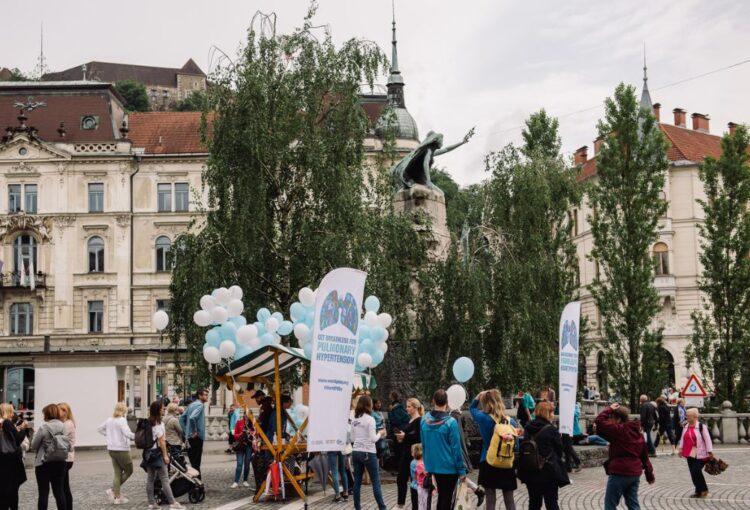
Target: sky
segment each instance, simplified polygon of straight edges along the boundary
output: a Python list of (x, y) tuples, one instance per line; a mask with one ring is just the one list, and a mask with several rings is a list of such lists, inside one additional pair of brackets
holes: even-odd
[[(445, 134), (446, 144), (459, 140), (474, 125), (477, 133), (469, 144), (437, 160), (463, 186), (486, 179), (483, 160), (487, 153), (521, 141), (521, 127), (530, 114), (542, 108), (559, 119), (564, 153), (569, 156), (581, 145), (592, 147), (603, 100), (612, 94), (619, 81), (642, 87), (644, 43), (647, 55), (649, 84), (653, 101), (662, 103), (662, 122), (673, 123), (672, 110), (680, 106), (690, 114), (697, 112), (711, 115), (710, 132), (721, 135), (729, 122), (750, 123), (750, 103), (747, 92), (750, 81), (750, 2), (729, 0), (632, 1), (624, 2), (537, 0), (524, 2), (503, 0), (395, 0), (400, 68), (404, 76), (406, 104), (424, 136), (431, 129)], [(211, 71), (212, 46), (234, 58), (256, 11), (277, 13), (277, 32), (287, 32), (300, 25), (310, 3), (306, 0), (218, 0), (212, 1), (178, 0), (112, 2), (89, 0), (10, 2), (0, 12), (0, 66), (31, 72), (36, 67), (40, 46), (40, 24), (44, 24), (44, 52), (49, 71), (61, 70), (94, 60), (179, 68), (192, 57), (205, 72)], [(336, 44), (354, 37), (377, 42), (390, 56), (391, 0), (320, 0), (314, 23), (328, 26)], [(680, 84), (670, 84), (746, 61), (741, 65)]]

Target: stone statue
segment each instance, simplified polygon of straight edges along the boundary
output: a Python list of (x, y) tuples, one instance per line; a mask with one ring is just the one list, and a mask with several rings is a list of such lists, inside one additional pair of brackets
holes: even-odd
[(451, 151), (468, 142), (475, 132), (475, 128), (472, 128), (465, 136), (461, 142), (443, 148), (443, 135), (432, 131), (428, 132), (426, 137), (417, 148), (398, 162), (392, 169), (393, 175), (397, 176), (401, 182), (403, 189), (407, 189), (419, 184), (426, 186), (431, 189), (439, 189), (431, 182), (430, 171), (435, 157)]

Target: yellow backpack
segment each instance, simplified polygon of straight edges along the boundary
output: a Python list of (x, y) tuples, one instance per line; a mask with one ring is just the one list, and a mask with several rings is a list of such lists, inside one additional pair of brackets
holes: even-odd
[[(509, 469), (513, 467), (514, 458), (515, 440), (517, 436), (517, 431), (506, 418), (501, 421), (495, 420), (495, 425), (492, 438), (487, 452), (486, 459), (487, 464), (496, 468)], [(502, 437), (509, 434), (513, 437), (508, 441)]]

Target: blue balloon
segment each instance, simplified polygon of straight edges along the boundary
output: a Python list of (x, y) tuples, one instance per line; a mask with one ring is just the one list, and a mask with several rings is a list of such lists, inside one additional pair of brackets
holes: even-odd
[(207, 344), (214, 347), (218, 347), (222, 339), (220, 329), (220, 327), (215, 327), (205, 332), (205, 340)]
[(381, 350), (377, 349), (375, 349), (375, 351), (371, 354), (373, 362), (373, 366), (376, 366), (380, 364), (384, 359), (384, 354)]
[(253, 352), (251, 348), (246, 345), (237, 345), (236, 350), (235, 356), (235, 360), (237, 360), (252, 353)]
[(298, 302), (296, 302), (291, 305), (290, 310), (290, 316), (295, 323), (299, 321), (304, 319), (306, 312), (304, 305)]
[(372, 328), (371, 332), (370, 337), (374, 342), (379, 342), (386, 338), (386, 333), (385, 329), (379, 326), (375, 326), (377, 327)]
[(365, 369), (358, 364), (356, 364), (355, 367), (355, 373), (364, 373), (365, 371)]
[(370, 337), (370, 334), (371, 328), (367, 325), (363, 323), (360, 323), (359, 328), (359, 337), (360, 341)]
[(377, 350), (373, 341), (370, 338), (363, 340), (359, 347), (358, 353), (367, 353), (372, 356), (373, 352)]
[(294, 326), (292, 322), (288, 321), (282, 321), (279, 326), (277, 332), (280, 336), (285, 336), (290, 334), (293, 330)]
[(307, 310), (305, 317), (305, 322), (310, 324), (307, 325), (312, 325), (315, 315), (314, 309), (309, 309), (311, 310)]
[(280, 323), (285, 320), (284, 319), (283, 314), (280, 312), (275, 312), (270, 316), (274, 318)]
[(262, 308), (257, 311), (256, 318), (257, 318), (259, 322), (264, 323), (267, 319), (271, 317), (271, 312), (266, 308)]
[(364, 307), (366, 311), (371, 311), (377, 313), (380, 307), (380, 303), (379, 299), (375, 296), (371, 295), (366, 298), (365, 302)]
[(273, 334), (269, 333), (265, 333), (260, 337), (261, 341), (261, 344), (265, 346), (268, 345), (272, 345), (274, 342), (274, 338)]
[(311, 358), (312, 352), (312, 342), (308, 342), (304, 345), (303, 349), (305, 356), (309, 359)]
[(459, 383), (464, 383), (470, 379), (473, 376), (475, 367), (471, 359), (467, 357), (462, 357), (457, 359), (454, 363), (453, 368), (453, 372), (454, 376)]
[(234, 323), (227, 321), (220, 327), (220, 329), (222, 340), (234, 340), (236, 337), (237, 326)]
[(259, 322), (255, 322), (254, 324), (256, 327), (258, 332), (258, 336), (261, 337), (262, 337), (262, 335), (266, 333), (265, 327), (263, 323)]
[(237, 316), (229, 319), (230, 323), (231, 322), (238, 328), (247, 324), (247, 321), (244, 316)]

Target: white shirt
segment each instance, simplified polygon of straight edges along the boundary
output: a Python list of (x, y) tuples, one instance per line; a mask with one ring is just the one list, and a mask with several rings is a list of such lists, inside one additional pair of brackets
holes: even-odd
[(107, 450), (116, 451), (130, 451), (130, 440), (135, 438), (133, 433), (128, 426), (126, 418), (122, 417), (110, 417), (98, 427), (98, 432), (106, 437)]
[(159, 448), (159, 438), (164, 437), (165, 435), (165, 427), (163, 422), (152, 426), (152, 435), (154, 443), (152, 448), (155, 449)]
[(354, 418), (351, 423), (351, 435), (353, 443), (353, 451), (357, 451), (371, 453), (376, 453), (376, 448), (375, 443), (380, 439), (380, 435), (376, 431), (374, 418), (370, 415), (365, 413), (358, 418)]

